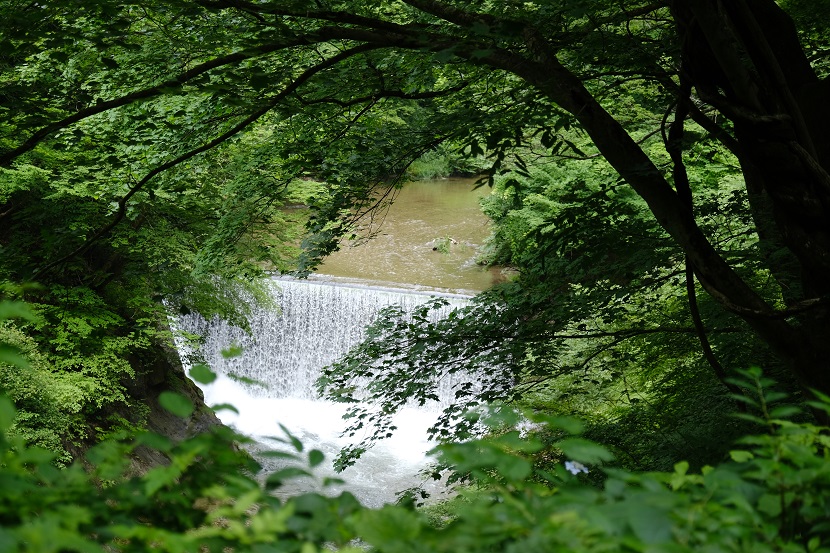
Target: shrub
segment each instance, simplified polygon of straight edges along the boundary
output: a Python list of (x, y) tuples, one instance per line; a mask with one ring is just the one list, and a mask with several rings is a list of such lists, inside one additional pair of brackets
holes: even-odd
[[(410, 505), (391, 505), (375, 510), (363, 508), (348, 492), (332, 498), (308, 493), (283, 502), (269, 493), (288, 479), (309, 474), (305, 468), (291, 468), (269, 475), (261, 485), (253, 476), (260, 467), (233, 443), (245, 439), (222, 427), (174, 446), (158, 435), (142, 434), (130, 443), (107, 441), (91, 449), (87, 457), (92, 469), (89, 473), (77, 463), (61, 471), (52, 465), (53, 454), (7, 434), (16, 413), (9, 399), (0, 398), (0, 480), (4, 492), (0, 504), (0, 549), (5, 552), (108, 551), (248, 551), (253, 552), (294, 551), (308, 553), (334, 547), (347, 552), (361, 551), (352, 539), (381, 552), (574, 551), (794, 551), (827, 552), (830, 535), (830, 440), (825, 427), (766, 418), (770, 433), (746, 438), (727, 462), (692, 475), (683, 461), (670, 472), (636, 473), (600, 467), (611, 455), (602, 447), (575, 435), (581, 425), (570, 419), (537, 419), (537, 423), (559, 430), (560, 439), (548, 444), (512, 431), (494, 437), (438, 447), (440, 459), (468, 477), (473, 485), (456, 500), (458, 507), (437, 526)], [(151, 446), (167, 453), (171, 462), (140, 477), (123, 478), (129, 452), (138, 445)], [(533, 464), (533, 458), (547, 447), (570, 460), (549, 471)], [(304, 452), (300, 441), (289, 435), (285, 441), (294, 447), (293, 457), (314, 466), (323, 460), (320, 451)], [(182, 396), (169, 396), (165, 402), (174, 412), (186, 412), (190, 407)], [(600, 471), (604, 480), (598, 487), (587, 478)]]
[[(631, 472), (602, 466), (613, 458), (605, 448), (579, 436), (583, 425), (574, 419), (534, 416), (530, 419), (541, 430), (525, 437), (517, 429), (480, 439), (436, 447), (439, 461), (469, 482), (456, 501), (432, 521), (409, 502), (374, 510), (363, 508), (349, 492), (332, 498), (310, 492), (284, 501), (270, 494), (288, 479), (311, 474), (300, 466), (285, 468), (260, 481), (254, 477), (261, 467), (236, 444), (247, 440), (225, 427), (218, 427), (175, 445), (162, 436), (144, 432), (127, 441), (107, 440), (88, 450), (86, 465), (77, 462), (63, 470), (54, 467), (55, 453), (26, 442), (22, 435), (10, 432), (20, 415), (9, 398), (0, 394), (0, 551), (39, 553), (66, 552), (314, 552), (325, 549), (356, 553), (367, 545), (379, 552), (649, 551), (830, 552), (830, 429), (787, 419), (798, 410), (788, 406), (773, 406), (781, 395), (769, 389), (769, 382), (757, 370), (745, 372), (744, 388), (758, 392), (744, 401), (759, 412), (745, 415), (766, 428), (764, 433), (744, 438), (725, 462), (692, 475), (687, 462), (680, 462), (669, 472)], [(170, 462), (140, 476), (126, 477), (130, 453), (138, 446), (154, 448), (168, 456)], [(307, 451), (296, 437), (286, 434), (293, 453), (271, 453), (305, 463), (310, 469), (322, 462), (323, 454), (316, 450)], [(188, 416), (193, 408), (186, 398), (166, 391), (158, 401), (175, 415)], [(4, 362), (23, 370), (29, 363), (0, 335), (0, 353)], [(823, 397), (811, 405), (830, 414), (830, 398)], [(213, 376), (201, 366), (193, 376), (207, 380)], [(550, 458), (566, 460), (552, 465)]]

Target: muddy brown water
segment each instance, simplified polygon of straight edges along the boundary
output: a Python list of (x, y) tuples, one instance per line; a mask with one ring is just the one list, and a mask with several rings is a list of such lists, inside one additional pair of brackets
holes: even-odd
[[(271, 282), (279, 309), (258, 311), (251, 323), (252, 337), (220, 320), (205, 321), (194, 315), (180, 317), (178, 327), (206, 337), (201, 351), (219, 377), (212, 385), (202, 387), (208, 404), (232, 403), (239, 411), (221, 411), (223, 422), (254, 438), (260, 444), (251, 452), (258, 457), (260, 448), (279, 448), (283, 445), (266, 437), (281, 435), (280, 422), (309, 447), (325, 452), (328, 461), (315, 469), (315, 478), (293, 481), (277, 493), (286, 497), (309, 491), (323, 491), (319, 484), (325, 477), (334, 475), (331, 461), (340, 449), (352, 441), (343, 437), (345, 406), (318, 399), (315, 384), (322, 367), (337, 359), (362, 339), (365, 327), (382, 308), (395, 304), (410, 312), (436, 291), (468, 295), (490, 287), (500, 275), (476, 265), (476, 251), (490, 232), (487, 219), (479, 210), (479, 199), (490, 191), (486, 187), (474, 191), (474, 178), (411, 182), (400, 191), (374, 238), (359, 244), (344, 242), (340, 250), (327, 259), (312, 282), (278, 279)], [(433, 446), (426, 431), (443, 408), (438, 405), (406, 406), (396, 416), (394, 424), (400, 429), (393, 437), (376, 445), (342, 476), (347, 482), (342, 489), (348, 489), (366, 505), (376, 507), (395, 500), (395, 492), (424, 482), (419, 473), (428, 463), (425, 452)], [(285, 460), (259, 457), (267, 473), (283, 468)], [(232, 373), (266, 383), (266, 387), (247, 387), (228, 376)], [(233, 344), (242, 345), (243, 356), (227, 360), (221, 352)], [(467, 298), (451, 298), (444, 311), (430, 314), (438, 319), (455, 306), (463, 305)], [(437, 394), (454, 398), (451, 387)], [(325, 493), (339, 493), (341, 488), (332, 488)], [(437, 483), (433, 493), (441, 493), (441, 485)]]
[(408, 183), (400, 190), (373, 237), (367, 240), (343, 241), (339, 250), (327, 258), (317, 272), (318, 278), (378, 286), (401, 287), (471, 294), (489, 288), (501, 278), (498, 270), (484, 268), (476, 264), (476, 253), (490, 232), (488, 219), (480, 212), (479, 199), (491, 192), (487, 186), (474, 190), (475, 178), (449, 178)]

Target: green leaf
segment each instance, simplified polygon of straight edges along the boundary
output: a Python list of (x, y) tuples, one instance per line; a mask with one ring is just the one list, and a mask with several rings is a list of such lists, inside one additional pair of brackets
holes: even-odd
[(287, 467), (270, 474), (266, 479), (266, 488), (270, 489), (281, 486), (285, 480), (308, 476), (313, 476), (309, 472), (304, 469), (297, 467)]
[(782, 510), (781, 499), (780, 495), (767, 493), (762, 496), (758, 501), (757, 507), (759, 511), (768, 515), (771, 517), (776, 517), (781, 514)]
[(20, 318), (32, 321), (36, 320), (36, 317), (26, 303), (18, 301), (4, 300), (0, 302), (0, 320), (5, 319)]
[(567, 438), (560, 441), (555, 444), (567, 457), (585, 464), (598, 464), (602, 462), (610, 461), (614, 459), (613, 454), (604, 447), (591, 441), (581, 438)]
[(231, 379), (237, 382), (264, 388), (268, 388), (267, 384), (255, 379), (236, 374), (237, 373), (229, 372), (225, 375)]
[(308, 454), (309, 463), (311, 467), (316, 467), (320, 465), (325, 459), (325, 455), (321, 451), (316, 449), (312, 449)]
[(818, 548), (821, 544), (821, 538), (818, 536), (813, 536), (809, 541), (807, 546), (807, 550), (811, 553), (817, 550)]
[(731, 398), (735, 400), (749, 405), (756, 408), (760, 408), (760, 407), (757, 401), (745, 395), (741, 394), (728, 394)]
[(816, 398), (825, 403), (830, 404), (830, 395), (828, 395), (816, 389), (812, 388), (810, 390), (811, 392)]
[(574, 417), (558, 416), (533, 415), (531, 418), (534, 422), (545, 422), (549, 427), (561, 429), (570, 434), (578, 435), (583, 433), (586, 425), (580, 420)]
[(228, 359), (237, 357), (241, 356), (243, 352), (243, 348), (240, 346), (235, 344), (221, 351), (222, 358)]
[(268, 458), (276, 458), (296, 460), (301, 459), (296, 454), (282, 451), (274, 450), (269, 450), (267, 451), (262, 451), (257, 453), (257, 455)]
[(191, 368), (190, 373), (189, 372), (191, 378), (198, 383), (203, 384), (210, 384), (216, 380), (217, 376), (207, 365), (201, 364), (197, 364)]
[(19, 541), (14, 532), (10, 529), (0, 528), (0, 551), (17, 551), (22, 549), (18, 549), (18, 545)]
[(191, 401), (183, 395), (169, 391), (162, 391), (158, 398), (159, 404), (167, 411), (181, 418), (187, 418), (193, 413), (194, 407)]
[(0, 432), (4, 432), (10, 428), (16, 418), (17, 412), (13, 403), (5, 395), (0, 395)]
[(373, 511), (369, 510), (359, 513), (354, 522), (360, 534), (367, 542), (380, 550), (405, 551), (404, 544), (409, 543), (417, 543), (421, 528), (416, 514), (401, 507), (395, 506), (389, 506), (380, 511)]
[(771, 409), (770, 414), (771, 419), (788, 419), (798, 415), (802, 413), (802, 411), (799, 407), (791, 405), (783, 405)]
[(674, 472), (669, 477), (669, 484), (673, 490), (677, 490), (683, 487), (690, 479), (687, 475), (690, 464), (686, 461), (682, 461), (674, 464)]
[(754, 455), (752, 452), (743, 450), (731, 450), (729, 454), (732, 460), (739, 463), (744, 463), (749, 461), (753, 459)]
[(773, 390), (771, 391), (765, 391), (764, 398), (767, 403), (770, 404), (774, 402), (779, 401), (788, 397), (788, 394)]
[(286, 426), (281, 423), (278, 424), (287, 437), (289, 442), (298, 452), (302, 452), (304, 447), (301, 441), (290, 432)]
[(166, 437), (153, 432), (146, 432), (139, 434), (136, 440), (138, 444), (142, 445), (164, 452), (170, 451), (173, 445), (172, 441)]
[(323, 480), (323, 486), (326, 487), (336, 485), (341, 485), (346, 483), (343, 479), (336, 477), (325, 477)]
[(156, 467), (143, 476), (144, 492), (148, 497), (152, 497), (154, 494), (165, 486), (172, 485), (181, 474), (181, 470), (172, 464), (171, 466)]
[(807, 401), (806, 404), (815, 409), (821, 410), (829, 414), (830, 414), (830, 403), (823, 401)]
[(653, 544), (666, 542), (670, 540), (671, 536), (672, 522), (666, 512), (650, 505), (646, 505), (637, 502), (629, 506), (627, 510), (628, 521), (636, 536), (646, 544)]
[(766, 425), (766, 421), (762, 418), (755, 415), (752, 415), (748, 413), (732, 413), (731, 416), (737, 418), (756, 423), (760, 425)]
[(532, 465), (528, 460), (518, 457), (505, 455), (499, 458), (497, 466), (500, 473), (510, 482), (520, 483), (529, 476), (532, 470)]
[(27, 369), (31, 367), (27, 359), (22, 356), (19, 349), (13, 346), (5, 344), (0, 344), (0, 363), (8, 364), (23, 369)]
[(234, 405), (227, 403), (222, 403), (211, 406), (211, 408), (214, 412), (218, 412), (224, 410), (228, 410), (233, 412), (239, 415), (239, 411)]

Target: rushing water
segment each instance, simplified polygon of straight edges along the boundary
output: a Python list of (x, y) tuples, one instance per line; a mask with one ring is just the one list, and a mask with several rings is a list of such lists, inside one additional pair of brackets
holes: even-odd
[[(266, 447), (284, 449), (285, 444), (269, 437), (284, 436), (280, 423), (308, 446), (325, 452), (328, 462), (316, 470), (316, 481), (295, 481), (290, 489), (284, 488), (281, 493), (290, 494), (318, 488), (322, 478), (334, 475), (330, 462), (340, 449), (362, 437), (342, 438), (344, 406), (318, 399), (313, 385), (323, 367), (339, 359), (362, 338), (365, 329), (381, 308), (397, 303), (409, 311), (430, 297), (412, 290), (471, 293), (485, 289), (499, 279), (499, 275), (476, 265), (476, 251), (489, 232), (487, 220), (479, 210), (479, 199), (486, 190), (473, 191), (473, 179), (448, 179), (407, 184), (398, 194), (375, 237), (358, 245), (347, 242), (328, 258), (311, 281), (273, 281), (278, 310), (259, 310), (252, 319), (251, 336), (222, 322), (203, 320), (195, 316), (180, 318), (180, 328), (206, 337), (201, 354), (219, 376), (213, 384), (203, 387), (208, 405), (228, 403), (240, 410), (238, 414), (226, 409), (219, 413), (221, 419)], [(421, 483), (417, 473), (428, 463), (424, 453), (432, 447), (425, 433), (438, 414), (428, 408), (406, 408), (394, 420), (398, 429), (392, 438), (383, 440), (340, 476), (347, 482), (346, 487), (366, 505), (375, 506), (394, 500), (396, 492)], [(286, 461), (260, 456), (267, 472), (279, 469)], [(233, 345), (242, 346), (243, 354), (229, 360), (221, 352)], [(232, 374), (263, 382), (262, 387), (241, 384)], [(465, 299), (450, 296), (453, 305), (463, 304)]]
[[(205, 340), (201, 353), (219, 377), (212, 385), (203, 387), (208, 405), (230, 403), (239, 410), (238, 415), (227, 409), (219, 413), (221, 419), (267, 447), (283, 448), (281, 443), (270, 438), (282, 435), (280, 423), (308, 446), (323, 451), (330, 461), (318, 470), (317, 480), (333, 474), (330, 462), (340, 449), (361, 438), (342, 439), (344, 406), (319, 400), (313, 387), (322, 367), (338, 359), (362, 338), (365, 328), (382, 308), (397, 304), (408, 311), (428, 300), (430, 295), (405, 291), (290, 280), (274, 280), (273, 291), (280, 309), (258, 311), (252, 319), (251, 336), (219, 320), (207, 321), (195, 315), (180, 318), (178, 328), (204, 336)], [(383, 441), (367, 453), (359, 463), (342, 474), (348, 488), (365, 504), (374, 506), (395, 500), (395, 493), (419, 483), (417, 472), (426, 465), (425, 452), (432, 447), (426, 437), (426, 428), (435, 421), (436, 409), (412, 407), (401, 412), (395, 422), (398, 429), (394, 437)], [(307, 480), (296, 483), (299, 488), (284, 489), (282, 493), (293, 493), (300, 489), (317, 489), (318, 485)], [(221, 353), (232, 346), (241, 346), (243, 353), (227, 360)], [(439, 317), (467, 301), (461, 297), (449, 297), (450, 305)], [(262, 382), (261, 386), (240, 383), (233, 375)], [(263, 457), (267, 469), (274, 470), (283, 464)]]

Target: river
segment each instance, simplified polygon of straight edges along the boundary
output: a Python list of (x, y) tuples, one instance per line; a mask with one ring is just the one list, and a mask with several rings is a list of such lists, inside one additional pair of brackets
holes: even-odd
[(489, 220), (480, 211), (479, 200), (491, 190), (485, 186), (474, 190), (475, 179), (465, 178), (408, 182), (398, 193), (396, 199), (381, 222), (379, 231), (371, 240), (355, 243), (344, 241), (339, 250), (327, 258), (317, 272), (317, 278), (374, 284), (383, 286), (416, 288), (449, 292), (473, 294), (488, 288), (501, 279), (498, 270), (483, 268), (476, 264), (477, 249), (483, 244), (490, 231)]
[[(234, 404), (240, 412), (220, 411), (221, 420), (255, 439), (262, 448), (286, 449), (286, 443), (279, 440), (283, 425), (307, 446), (325, 452), (328, 462), (315, 469), (315, 477), (298, 480), (278, 492), (289, 495), (311, 490), (321, 491), (324, 478), (334, 476), (331, 461), (339, 449), (355, 441), (341, 437), (345, 406), (318, 399), (313, 385), (322, 367), (338, 359), (361, 340), (365, 326), (372, 321), (380, 309), (394, 304), (411, 310), (434, 294), (447, 295), (452, 305), (436, 318), (465, 303), (467, 296), (490, 286), (499, 275), (475, 265), (476, 250), (488, 234), (487, 220), (479, 211), (478, 200), (487, 190), (473, 191), (471, 178), (407, 183), (389, 210), (377, 237), (356, 246), (346, 244), (326, 261), (315, 276), (307, 282), (275, 279), (271, 283), (278, 310), (258, 310), (252, 322), (252, 336), (219, 320), (205, 321), (193, 315), (179, 319), (180, 328), (206, 337), (201, 353), (219, 377), (213, 385), (203, 387), (207, 404)], [(380, 442), (355, 465), (340, 475), (347, 483), (327, 488), (327, 494), (348, 490), (369, 507), (395, 501), (397, 491), (425, 483), (418, 473), (428, 465), (426, 453), (432, 446), (425, 431), (435, 421), (440, 407), (408, 408), (397, 416), (395, 437)], [(267, 472), (286, 465), (285, 460), (259, 456)], [(234, 345), (242, 346), (243, 355), (228, 360), (221, 352)], [(266, 386), (254, 386), (238, 382), (237, 376), (258, 380)]]

